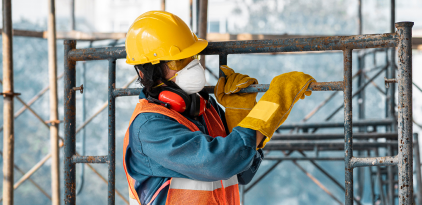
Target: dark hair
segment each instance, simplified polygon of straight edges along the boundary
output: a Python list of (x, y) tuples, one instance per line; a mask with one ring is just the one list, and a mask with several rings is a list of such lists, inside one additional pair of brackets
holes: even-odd
[[(161, 62), (157, 64), (153, 64), (149, 63), (145, 64), (135, 65), (135, 69), (138, 75), (138, 80), (137, 80), (140, 84), (144, 86), (145, 93), (147, 96), (157, 97), (161, 91), (161, 86), (156, 88), (153, 88), (162, 82), (166, 81), (165, 80), (165, 77), (167, 73), (167, 66), (165, 62)], [(140, 70), (143, 74), (143, 78), (140, 77), (139, 72)]]

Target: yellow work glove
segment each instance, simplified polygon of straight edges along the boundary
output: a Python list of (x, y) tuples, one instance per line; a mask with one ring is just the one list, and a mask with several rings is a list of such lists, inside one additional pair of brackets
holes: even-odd
[(305, 95), (310, 96), (312, 91), (306, 91), (311, 82), (315, 82), (315, 79), (310, 75), (299, 72), (289, 72), (275, 77), (271, 82), (269, 89), (262, 97), (256, 105), (247, 116), (238, 125), (238, 126), (259, 131), (268, 138), (257, 148), (263, 148), (265, 145), (271, 138), (276, 129), (286, 120), (294, 104), (300, 99), (304, 99)]
[(247, 116), (256, 103), (256, 99), (257, 93), (237, 93), (243, 88), (245, 88), (252, 84), (256, 84), (259, 82), (254, 78), (252, 78), (247, 75), (236, 73), (232, 69), (225, 65), (219, 67), (224, 73), (227, 77), (220, 77), (214, 89), (214, 93), (217, 99), (217, 102), (224, 106), (226, 108), (225, 113), (227, 123), (230, 133), (234, 127)]

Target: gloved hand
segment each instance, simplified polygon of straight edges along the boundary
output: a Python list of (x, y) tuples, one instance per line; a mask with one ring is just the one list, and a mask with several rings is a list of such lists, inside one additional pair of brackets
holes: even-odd
[(271, 138), (276, 129), (286, 120), (293, 106), (299, 99), (304, 99), (306, 94), (307, 96), (311, 95), (311, 91), (306, 91), (311, 82), (316, 82), (312, 76), (299, 72), (289, 72), (275, 77), (271, 82), (269, 89), (262, 97), (260, 100), (247, 116), (238, 125), (238, 126), (259, 131), (267, 137), (264, 141), (258, 148), (263, 148), (265, 145)]
[(228, 127), (230, 132), (232, 131), (233, 127), (237, 126), (238, 123), (245, 118), (254, 106), (255, 106), (257, 93), (237, 93), (243, 88), (245, 88), (252, 84), (256, 84), (259, 82), (254, 78), (252, 78), (247, 75), (240, 74), (234, 72), (234, 70), (225, 65), (219, 67), (224, 73), (227, 77), (220, 77), (214, 89), (214, 93), (217, 99), (217, 102), (224, 106), (226, 109), (225, 114)]

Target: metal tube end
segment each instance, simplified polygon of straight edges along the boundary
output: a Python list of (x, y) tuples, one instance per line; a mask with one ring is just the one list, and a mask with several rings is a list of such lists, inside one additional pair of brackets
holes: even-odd
[(414, 23), (415, 22), (407, 21), (402, 21), (404, 22), (399, 22), (395, 23), (395, 27), (397, 28), (402, 27), (413, 27)]

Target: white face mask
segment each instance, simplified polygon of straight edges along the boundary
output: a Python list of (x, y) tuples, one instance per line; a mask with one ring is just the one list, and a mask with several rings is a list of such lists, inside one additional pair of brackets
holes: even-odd
[(177, 72), (175, 82), (180, 88), (188, 94), (191, 94), (196, 93), (200, 91), (204, 88), (206, 82), (204, 69), (200, 63), (198, 59), (194, 59), (185, 67), (181, 70)]

